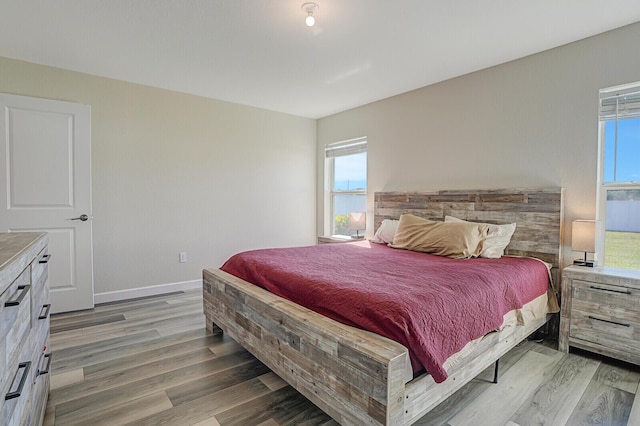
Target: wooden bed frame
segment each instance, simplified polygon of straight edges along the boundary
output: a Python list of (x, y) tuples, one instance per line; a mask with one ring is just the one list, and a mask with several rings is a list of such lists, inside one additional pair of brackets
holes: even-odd
[[(448, 371), (449, 378), (437, 385), (427, 373), (405, 383), (405, 370), (408, 360), (408, 351), (404, 346), (381, 337), (334, 321), (217, 269), (204, 269), (203, 274), (204, 309), (207, 329), (211, 332), (226, 332), (273, 371), (342, 425), (380, 424), (393, 425), (412, 424), (492, 364), (521, 341), (546, 323), (546, 318), (525, 326), (509, 327), (489, 334), (468, 354)], [(553, 264), (552, 272), (556, 284), (559, 274), (563, 217), (562, 188), (528, 189), (422, 192), (418, 193), (380, 192), (375, 194), (375, 229), (386, 218), (397, 218), (404, 212), (435, 220), (443, 220), (446, 214), (467, 220), (501, 224), (516, 222), (518, 226), (505, 253), (513, 255), (532, 256)]]

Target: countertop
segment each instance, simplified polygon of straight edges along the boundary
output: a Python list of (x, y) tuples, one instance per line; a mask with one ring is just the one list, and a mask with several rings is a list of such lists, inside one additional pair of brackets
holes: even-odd
[(19, 273), (23, 271), (47, 243), (47, 234), (43, 233), (21, 232), (13, 233), (0, 233), (0, 295), (10, 285)]

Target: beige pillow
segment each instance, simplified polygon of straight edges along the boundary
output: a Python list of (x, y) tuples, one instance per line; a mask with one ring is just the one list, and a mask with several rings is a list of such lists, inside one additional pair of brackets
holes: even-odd
[(403, 214), (400, 218), (394, 239), (390, 247), (429, 253), (452, 258), (461, 259), (478, 256), (482, 248), (482, 244), (488, 233), (488, 228), (487, 224), (467, 223), (447, 223), (423, 219), (410, 214)]
[[(510, 224), (499, 225), (493, 224), (483, 224), (488, 226), (489, 229), (488, 234), (481, 251), (479, 257), (488, 258), (500, 258), (504, 253), (504, 251), (510, 242), (510, 240), (516, 228), (516, 223), (512, 223)], [(469, 222), (450, 216), (445, 216), (445, 223), (476, 223), (474, 222)]]

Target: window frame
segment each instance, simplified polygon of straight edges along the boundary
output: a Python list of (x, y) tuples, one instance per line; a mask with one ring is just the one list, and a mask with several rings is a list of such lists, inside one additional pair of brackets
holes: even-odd
[[(368, 178), (368, 161), (367, 136), (346, 140), (325, 145), (325, 176), (328, 176), (325, 180), (325, 195), (326, 193), (325, 203), (328, 207), (325, 211), (325, 223), (324, 225), (325, 235), (335, 235), (335, 230), (334, 215), (335, 199), (336, 195), (362, 195), (367, 196)], [(366, 169), (366, 187), (362, 190), (334, 190), (335, 186), (335, 158), (359, 153), (367, 153)], [(338, 153), (331, 153), (333, 151)]]
[[(620, 120), (618, 112), (611, 118), (611, 111), (605, 111), (605, 106), (603, 106), (603, 100), (613, 98), (617, 96), (621, 97), (627, 94), (640, 92), (640, 82), (636, 82), (629, 84), (623, 85), (600, 90), (599, 97), (598, 138), (598, 167), (597, 174), (596, 211), (597, 224), (596, 233), (596, 252), (600, 255), (598, 259), (598, 263), (604, 266), (606, 257), (605, 245), (606, 231), (606, 216), (608, 195), (609, 191), (628, 190), (640, 190), (640, 181), (618, 181), (609, 182), (605, 182), (605, 156), (606, 152), (605, 139), (605, 125), (607, 121)], [(614, 158), (614, 164), (618, 160)]]

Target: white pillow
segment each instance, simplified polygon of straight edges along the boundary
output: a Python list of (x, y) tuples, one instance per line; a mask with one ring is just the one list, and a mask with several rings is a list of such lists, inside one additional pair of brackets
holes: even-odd
[[(487, 237), (483, 244), (479, 257), (488, 258), (500, 258), (504, 253), (504, 251), (510, 242), (510, 240), (516, 228), (516, 223), (506, 224), (502, 225), (490, 224), (487, 223), (489, 230)], [(456, 222), (468, 222), (451, 216), (445, 216), (445, 222), (453, 223)]]
[(398, 226), (399, 220), (389, 219), (384, 219), (375, 234), (371, 241), (375, 243), (384, 244), (392, 243), (396, 230)]

